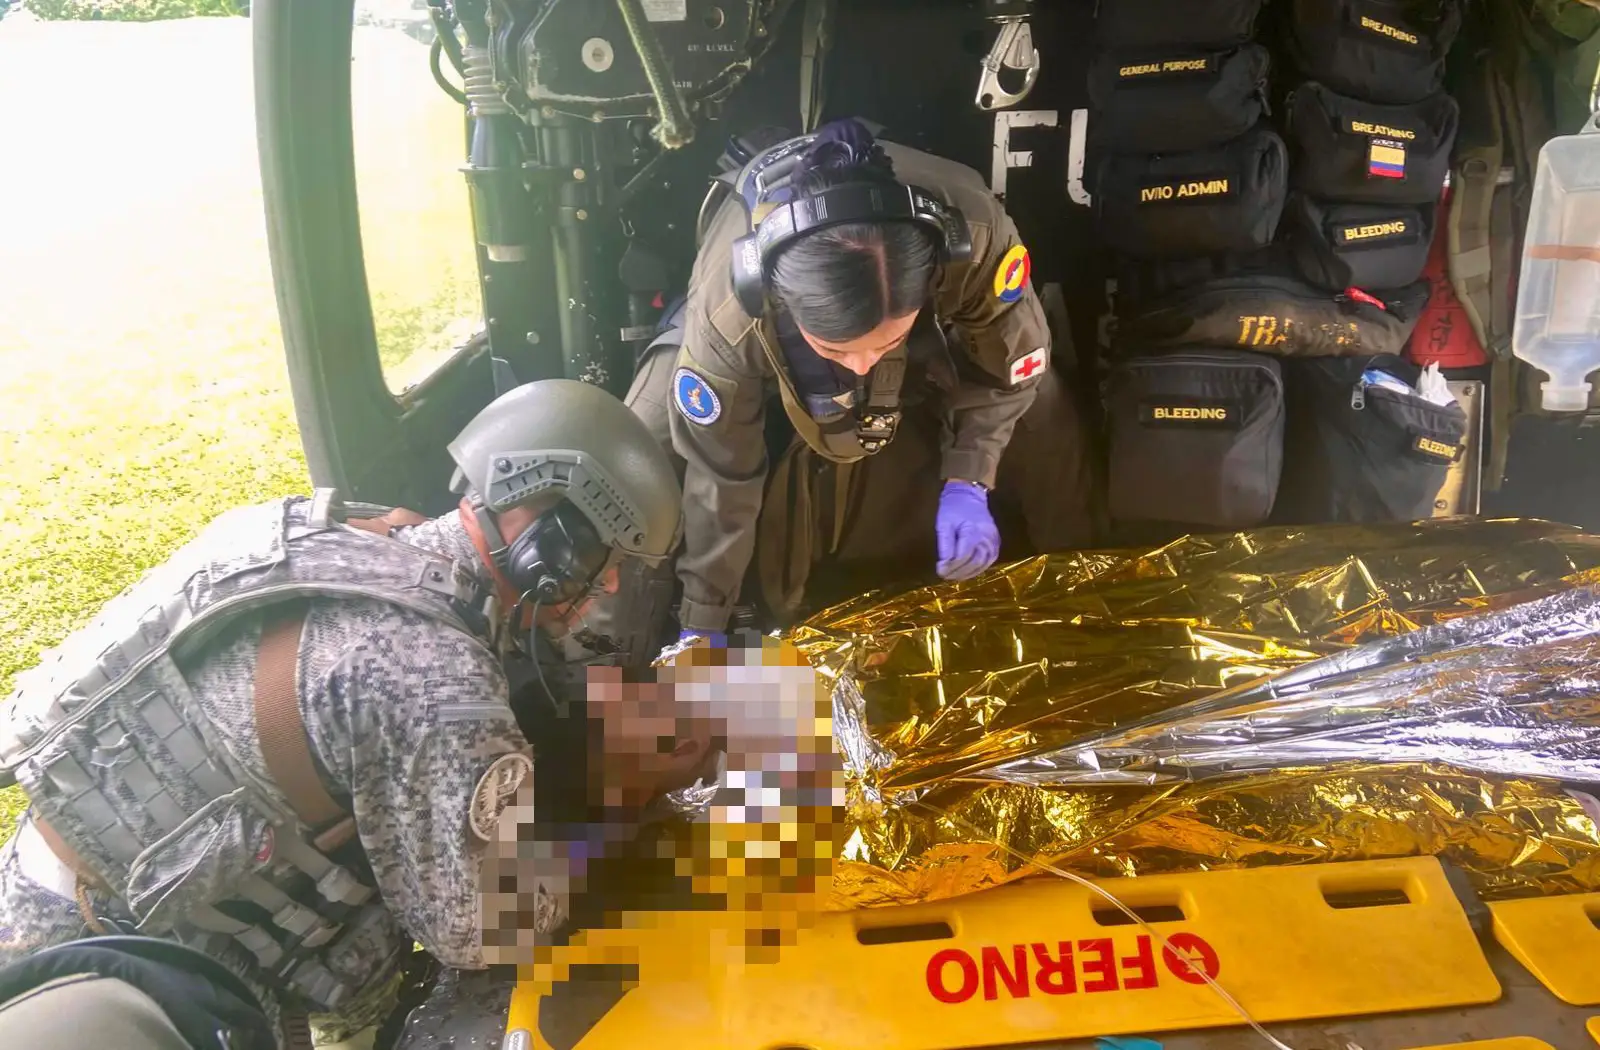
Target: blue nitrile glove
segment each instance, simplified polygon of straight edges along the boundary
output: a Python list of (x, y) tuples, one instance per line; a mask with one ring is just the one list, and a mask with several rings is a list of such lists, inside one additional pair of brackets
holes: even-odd
[(998, 529), (988, 509), (987, 492), (980, 486), (968, 482), (951, 480), (947, 482), (941, 495), (936, 520), (938, 575), (945, 580), (967, 580), (988, 569), (998, 557), (1000, 541)]
[(726, 633), (685, 629), (680, 632), (679, 643), (683, 644), (699, 639), (705, 639), (711, 648), (727, 648), (727, 642)]

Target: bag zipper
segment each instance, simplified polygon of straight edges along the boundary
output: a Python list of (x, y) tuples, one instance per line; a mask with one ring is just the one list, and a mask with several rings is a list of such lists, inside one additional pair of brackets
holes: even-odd
[(1229, 357), (1213, 357), (1197, 354), (1175, 354), (1149, 358), (1128, 363), (1134, 367), (1168, 366), (1201, 364), (1206, 365), (1220, 365), (1236, 368), (1245, 368), (1264, 373), (1269, 377), (1281, 398), (1283, 385), (1282, 375), (1263, 362), (1235, 360)]

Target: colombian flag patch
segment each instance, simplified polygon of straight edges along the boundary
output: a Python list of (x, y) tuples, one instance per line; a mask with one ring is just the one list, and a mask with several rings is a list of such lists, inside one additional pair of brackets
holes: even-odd
[(1386, 140), (1375, 140), (1369, 145), (1368, 164), (1368, 175), (1374, 177), (1401, 179), (1405, 178), (1406, 151), (1403, 144)]
[(1011, 303), (1021, 299), (1031, 274), (1031, 264), (1028, 251), (1021, 245), (1016, 245), (1009, 250), (1000, 263), (994, 277), (994, 293), (1002, 302)]

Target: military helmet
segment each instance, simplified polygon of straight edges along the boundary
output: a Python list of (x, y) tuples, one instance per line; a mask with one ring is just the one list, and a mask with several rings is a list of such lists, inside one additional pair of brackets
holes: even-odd
[(553, 506), (564, 498), (580, 509), (596, 528), (603, 540), (623, 553), (656, 562), (670, 554), (680, 538), (682, 493), (670, 458), (641, 420), (622, 402), (598, 386), (563, 378), (526, 383), (504, 394), (483, 409), (447, 447), (457, 466), (451, 486), (492, 512), (533, 504)]

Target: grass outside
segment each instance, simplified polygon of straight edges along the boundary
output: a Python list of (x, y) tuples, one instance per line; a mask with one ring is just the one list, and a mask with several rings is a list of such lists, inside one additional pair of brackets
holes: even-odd
[[(219, 513), (231, 507), (310, 488), (290, 398), (267, 251), (256, 153), (248, 20), (199, 19), (151, 24), (0, 23), (0, 157), (5, 158), (0, 228), (0, 703), (23, 670)], [(420, 377), (474, 327), (478, 303), (461, 156), (461, 111), (432, 84), (423, 47), (395, 31), (358, 29), (353, 63), (355, 127), (365, 250), (382, 356), (393, 389)], [(9, 836), (22, 801), (16, 792), (0, 792), (0, 841)], [(66, 68), (95, 71), (93, 76), (62, 78)]]

